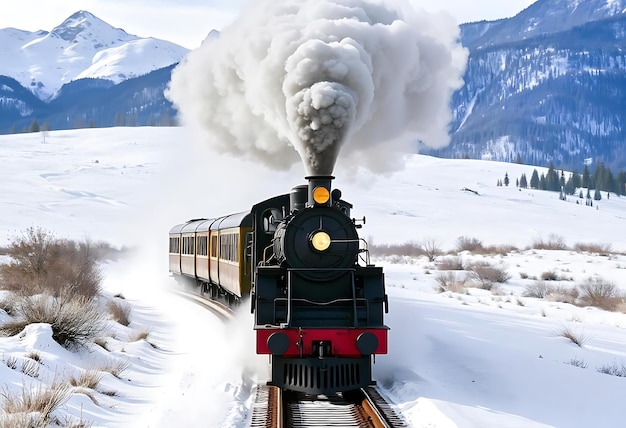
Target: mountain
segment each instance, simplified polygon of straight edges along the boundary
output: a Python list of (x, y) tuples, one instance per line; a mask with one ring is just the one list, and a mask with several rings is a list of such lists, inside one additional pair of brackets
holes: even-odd
[(495, 21), (470, 23), (461, 26), (461, 40), (470, 52), (464, 87), (455, 93), (452, 102), (454, 117), (451, 129), (452, 139), (449, 146), (441, 150), (426, 152), (438, 156), (456, 158), (465, 157), (513, 162), (519, 159), (523, 162), (547, 166), (551, 161), (559, 168), (582, 170), (583, 162), (603, 162), (612, 169), (626, 168), (626, 0), (539, 0), (514, 17)]
[(140, 38), (113, 27), (86, 11), (78, 11), (50, 32), (43, 31), (31, 32), (10, 28), (0, 29), (0, 50), (3, 54), (3, 60), (0, 64), (0, 133), (28, 130), (34, 121), (50, 129), (67, 129), (91, 126), (103, 127), (118, 125), (173, 125), (176, 112), (163, 94), (174, 66), (184, 58), (189, 50), (170, 42), (152, 38)]
[(103, 79), (118, 83), (131, 78), (144, 75), (154, 70), (179, 62), (187, 54), (188, 49), (167, 41), (151, 38), (142, 38), (127, 33), (121, 29), (113, 27), (86, 11), (80, 11), (75, 13), (51, 31), (28, 32), (10, 28), (0, 29), (0, 47), (3, 57), (0, 67), (0, 75), (12, 77), (42, 100), (48, 101), (56, 97), (63, 85), (79, 79), (90, 78)]

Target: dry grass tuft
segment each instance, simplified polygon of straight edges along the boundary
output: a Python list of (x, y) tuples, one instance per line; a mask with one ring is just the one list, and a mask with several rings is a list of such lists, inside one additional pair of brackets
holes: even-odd
[(39, 363), (30, 359), (25, 359), (22, 363), (21, 372), (28, 376), (33, 378), (37, 378), (39, 377), (39, 373), (40, 365)]
[(42, 363), (41, 355), (36, 351), (30, 351), (24, 356), (39, 363)]
[(17, 357), (13, 356), (10, 356), (5, 359), (4, 360), (5, 365), (9, 368), (15, 370), (17, 367), (18, 360)]
[[(4, 399), (2, 406), (3, 413), (2, 422), (3, 427), (17, 426), (24, 427), (44, 427), (51, 423), (51, 414), (68, 400), (71, 394), (69, 385), (54, 382), (50, 387), (46, 388), (41, 387), (31, 388), (23, 387), (21, 391), (13, 392), (5, 388), (0, 394)], [(11, 425), (16, 420), (27, 421), (31, 423), (30, 425)]]
[(466, 278), (464, 274), (460, 280), (455, 272), (446, 272), (438, 275), (436, 279), (438, 285), (436, 289), (440, 292), (444, 292), (449, 291), (457, 293), (463, 293), (465, 290), (465, 286)]
[(130, 317), (131, 309), (129, 305), (123, 301), (111, 300), (107, 306), (111, 319), (127, 327), (130, 323)]
[(624, 362), (620, 364), (614, 361), (614, 363), (601, 366), (597, 368), (597, 371), (601, 373), (608, 374), (613, 376), (622, 377), (626, 377), (626, 366)]
[(112, 362), (109, 364), (102, 367), (101, 368), (102, 371), (110, 373), (117, 378), (121, 378), (122, 373), (130, 367), (130, 363), (126, 361), (118, 361), (116, 362)]
[(589, 336), (581, 333), (575, 334), (569, 327), (565, 326), (557, 333), (558, 336), (563, 337), (569, 339), (573, 343), (580, 347), (582, 347), (589, 338)]
[(130, 334), (129, 336), (129, 340), (130, 342), (134, 342), (142, 340), (146, 340), (149, 336), (149, 331), (147, 330), (137, 330)]
[(90, 370), (83, 371), (78, 378), (74, 377), (75, 376), (70, 377), (69, 382), (72, 386), (86, 388), (94, 390), (97, 388), (103, 377), (105, 373), (101, 371), (93, 369), (88, 369)]

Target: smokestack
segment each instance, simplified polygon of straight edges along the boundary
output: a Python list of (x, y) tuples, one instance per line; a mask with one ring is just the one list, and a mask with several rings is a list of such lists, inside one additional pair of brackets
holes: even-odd
[(305, 177), (308, 182), (308, 207), (319, 206), (331, 206), (332, 202), (331, 193), (332, 188), (331, 181), (336, 177), (328, 175), (325, 176), (322, 175), (318, 176), (309, 176)]

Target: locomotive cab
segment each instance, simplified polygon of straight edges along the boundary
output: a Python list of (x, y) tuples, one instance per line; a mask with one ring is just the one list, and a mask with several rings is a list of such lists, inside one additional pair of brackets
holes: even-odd
[(254, 281), (253, 305), (257, 335), (257, 353), (272, 354), (272, 384), (308, 393), (331, 393), (359, 388), (371, 383), (371, 359), (374, 354), (387, 353), (387, 328), (382, 321), (387, 305), (382, 268), (369, 265), (361, 266), (358, 258), (364, 250), (357, 232), (357, 221), (350, 218), (351, 205), (341, 199), (341, 191), (330, 189), (333, 177), (327, 176), (307, 177), (308, 185), (294, 187), (289, 197), (289, 214), (273, 224), (268, 217), (266, 232), (274, 233), (258, 264)]

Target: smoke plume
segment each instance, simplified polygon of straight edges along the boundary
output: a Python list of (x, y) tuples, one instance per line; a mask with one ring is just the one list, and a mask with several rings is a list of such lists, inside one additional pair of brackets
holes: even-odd
[(449, 142), (448, 127), (451, 117), (449, 103), (452, 92), (461, 86), (468, 52), (458, 44), (459, 28), (448, 14), (431, 14), (413, 9), (406, 0), (257, 0), (217, 37), (209, 38), (174, 70), (167, 95), (179, 111), (185, 124), (199, 127), (205, 134), (205, 139), (212, 149), (262, 161), (276, 168), (289, 168), (301, 156), (307, 175), (331, 175), (340, 152), (347, 163), (379, 171), (397, 168), (399, 144), (416, 141), (431, 147), (442, 147)]

